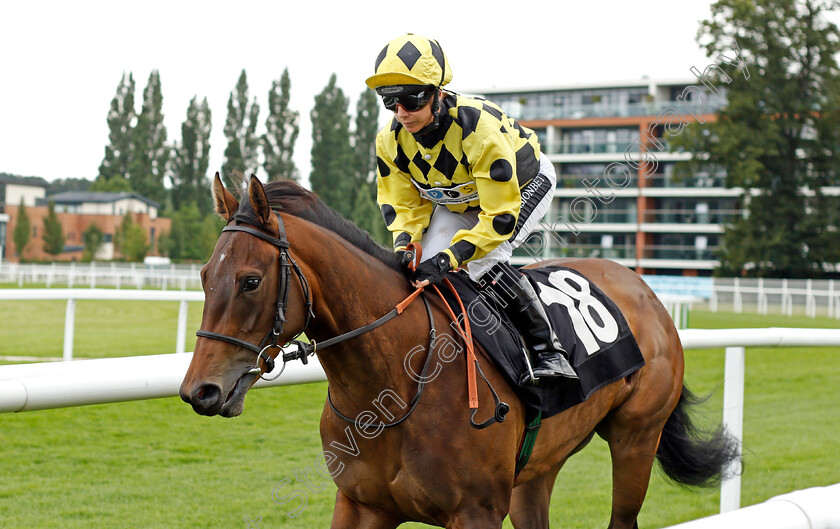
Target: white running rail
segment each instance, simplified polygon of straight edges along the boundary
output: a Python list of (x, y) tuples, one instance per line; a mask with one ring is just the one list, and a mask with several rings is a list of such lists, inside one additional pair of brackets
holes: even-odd
[[(191, 353), (90, 360), (71, 362), (0, 366), (0, 412), (14, 412), (174, 396), (178, 395), (179, 387), (191, 359)], [(816, 346), (840, 347), (840, 329), (763, 328), (759, 329), (685, 329), (679, 331), (683, 349), (726, 348), (723, 412), (723, 422), (728, 431), (740, 441), (743, 437), (743, 406), (745, 346), (783, 346), (787, 347)], [(258, 382), (255, 387), (286, 385), (327, 380), (324, 371), (314, 357), (306, 367), (296, 361), (288, 364), (285, 373), (272, 383)], [(733, 511), (740, 506), (740, 475), (737, 471), (734, 476), (723, 482), (721, 490), (721, 512)], [(279, 362), (275, 370), (283, 366)]]

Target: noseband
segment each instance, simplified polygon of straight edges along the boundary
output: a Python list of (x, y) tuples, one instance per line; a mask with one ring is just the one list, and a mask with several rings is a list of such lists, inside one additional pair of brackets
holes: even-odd
[[(263, 375), (259, 364), (260, 358), (264, 360), (266, 373), (273, 372), (275, 365), (274, 359), (266, 352), (270, 349), (279, 348), (278, 338), (282, 333), (286, 318), (290, 276), (293, 269), (300, 282), (305, 299), (306, 313), (306, 320), (303, 328), (295, 338), (305, 331), (314, 315), (312, 311), (312, 303), (309, 285), (307, 280), (295, 261), (290, 257), (288, 252), (290, 245), (286, 237), (284, 224), (281, 215), (274, 213), (279, 224), (277, 238), (255, 228), (266, 229), (262, 226), (241, 215), (236, 215), (231, 220), (248, 224), (255, 227), (228, 224), (222, 231), (238, 231), (247, 233), (271, 244), (279, 250), (278, 266), (279, 268), (275, 317), (273, 326), (258, 345), (233, 337), (210, 331), (200, 330), (196, 331), (197, 336), (221, 341), (242, 347), (251, 351), (257, 355), (255, 366), (249, 372)], [(305, 355), (302, 359), (305, 364), (307, 362)]]

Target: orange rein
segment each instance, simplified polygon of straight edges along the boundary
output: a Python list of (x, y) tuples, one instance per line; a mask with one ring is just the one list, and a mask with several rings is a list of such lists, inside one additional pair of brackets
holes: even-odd
[[(444, 277), (444, 282), (456, 299), (463, 315), (463, 328), (454, 312), (436, 285), (432, 285), (446, 307), (452, 320), (456, 324), (458, 332), (465, 341), (467, 354), (467, 376), (469, 409), (477, 409), (479, 405), (477, 391), (476, 365), (477, 361), (474, 351), (472, 335), (468, 316), (460, 296), (450, 281)], [(412, 242), (407, 245), (406, 250), (414, 253), (414, 257), (408, 267), (410, 270), (414, 271), (422, 256), (422, 246), (418, 243)], [(401, 303), (397, 305), (399, 314), (425, 288), (421, 287), (417, 289)]]

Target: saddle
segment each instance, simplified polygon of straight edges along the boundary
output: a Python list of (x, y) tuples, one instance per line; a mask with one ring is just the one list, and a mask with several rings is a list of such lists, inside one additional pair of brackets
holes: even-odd
[(463, 315), (458, 302), (447, 289), (443, 289), (444, 297), (459, 319), (465, 317), (469, 319), (473, 340), (479, 343), (497, 368), (525, 405), (547, 418), (585, 401), (597, 390), (640, 369), (644, 364), (644, 360), (627, 322), (615, 304), (596, 286), (578, 272), (565, 267), (554, 266), (535, 269), (519, 269), (533, 285), (549, 317), (551, 324), (579, 377), (578, 383), (558, 385), (519, 385), (518, 381), (529, 368), (525, 343), (513, 324), (491, 296), (482, 295), (465, 271), (450, 272), (447, 276), (460, 297), (467, 314)]

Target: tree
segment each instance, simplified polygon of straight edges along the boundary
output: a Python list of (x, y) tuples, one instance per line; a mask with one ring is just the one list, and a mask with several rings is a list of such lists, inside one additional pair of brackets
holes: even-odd
[(825, 19), (826, 12), (839, 6), (837, 1), (806, 0), (720, 0), (712, 5), (712, 18), (703, 22), (698, 37), (710, 57), (717, 57), (717, 68), (709, 68), (700, 80), (709, 90), (726, 87), (727, 103), (715, 122), (688, 128), (671, 142), (676, 146), (689, 146), (692, 150), (708, 153), (708, 157), (697, 157), (679, 170), (725, 172), (727, 186), (744, 188), (743, 201), (749, 215), (726, 226), (719, 254), (721, 274), (767, 277), (809, 277), (823, 275), (833, 263), (840, 262), (840, 241), (838, 237), (837, 200), (824, 196), (821, 187), (840, 183), (840, 76), (835, 58), (840, 48), (839, 28)]
[(376, 203), (376, 165), (375, 140), (378, 129), (378, 115), (380, 103), (378, 98), (373, 90), (363, 90), (357, 103), (355, 129), (353, 134), (354, 176), (357, 182), (357, 191), (352, 216), (354, 223), (369, 232), (375, 240), (390, 247), (391, 243), (391, 236), (385, 225)]
[(13, 231), (13, 238), (20, 261), (24, 261), (24, 253), (31, 237), (31, 224), (26, 209), (23, 198), (21, 198), (20, 204), (18, 210), (15, 227)]
[(255, 133), (260, 109), (256, 99), (249, 105), (249, 97), (246, 71), (243, 69), (234, 90), (230, 94), (228, 102), (228, 112), (224, 130), (228, 143), (224, 153), (224, 160), (222, 168), (222, 177), (225, 185), (238, 191), (238, 187), (234, 187), (230, 176), (235, 169), (241, 171), (248, 175), (256, 172), (257, 166), (259, 140)]
[(289, 109), (290, 91), (290, 82), (288, 69), (284, 69), (281, 79), (273, 81), (268, 100), (268, 116), (266, 120), (266, 132), (262, 138), (264, 159), (263, 166), (270, 181), (282, 178), (298, 181), (299, 176), (293, 160), (294, 146), (299, 133), (299, 112)]
[(82, 259), (85, 261), (90, 261), (94, 260), (96, 255), (104, 242), (104, 235), (102, 231), (95, 223), (90, 223), (82, 233), (82, 239), (84, 246)]
[(207, 175), (209, 165), (210, 137), (212, 126), (212, 115), (205, 97), (199, 105), (195, 96), (189, 103), (186, 120), (181, 124), (181, 142), (176, 144), (171, 165), (170, 174), (172, 185), (172, 203), (174, 210), (182, 209), (187, 204), (194, 203), (202, 214), (208, 214), (212, 212), (212, 200), (210, 184)]
[(105, 156), (99, 168), (99, 173), (95, 182), (101, 186), (106, 182), (118, 180), (127, 180), (132, 148), (132, 133), (136, 116), (134, 105), (135, 82), (131, 73), (126, 77), (125, 72), (118, 86), (116, 94), (112, 100), (107, 118), (109, 130), (109, 144), (105, 148)]
[(70, 191), (88, 191), (91, 187), (92, 181), (85, 178), (71, 178), (58, 179), (51, 181), (46, 191), (46, 196), (51, 196), (60, 193)]
[(136, 262), (142, 261), (149, 250), (150, 246), (146, 237), (145, 231), (138, 225), (134, 221), (131, 213), (126, 213), (120, 227), (117, 231), (114, 242), (116, 250), (123, 255), (127, 261)]
[(163, 99), (159, 74), (157, 70), (152, 70), (144, 92), (142, 108), (132, 133), (132, 149), (128, 167), (129, 180), (132, 189), (141, 195), (164, 205), (166, 201), (166, 190), (164, 186), (164, 177), (171, 149), (167, 142), (167, 131), (162, 110)]
[(51, 200), (48, 205), (48, 213), (44, 220), (44, 229), (43, 233), (44, 249), (47, 253), (53, 256), (57, 256), (63, 251), (65, 243), (65, 235), (61, 224), (55, 212), (55, 204)]
[(202, 216), (194, 203), (188, 203), (181, 209), (172, 214), (171, 231), (160, 238), (159, 249), (172, 259), (178, 261), (193, 261), (206, 262), (212, 253), (221, 230), (225, 222), (212, 213)]
[(310, 183), (312, 190), (322, 198), (325, 203), (346, 217), (350, 217), (355, 203), (356, 181), (353, 169), (353, 151), (350, 144), (349, 117), (347, 113), (348, 101), (343, 92), (336, 84), (336, 75), (332, 74), (329, 82), (322, 92), (315, 97), (315, 104), (311, 113), (313, 145), (311, 151), (312, 170), (310, 174)]

